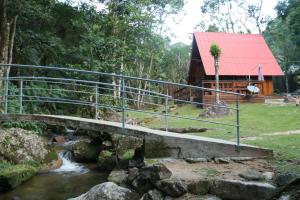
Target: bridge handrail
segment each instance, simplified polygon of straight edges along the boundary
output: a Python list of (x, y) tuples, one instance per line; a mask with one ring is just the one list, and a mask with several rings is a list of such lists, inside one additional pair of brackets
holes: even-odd
[(200, 87), (201, 86), (188, 85), (186, 84), (169, 82), (169, 81), (156, 80), (144, 78), (127, 76), (127, 75), (118, 74), (112, 73), (114, 74), (109, 73), (94, 71), (83, 70), (79, 69), (69, 68), (60, 67), (48, 66), (28, 65), (12, 64), (0, 64), (0, 66), (11, 67), (20, 67), (29, 68), (46, 69), (64, 71), (77, 72), (89, 74), (94, 74), (108, 76), (122, 78), (128, 79), (145, 81), (155, 83), (165, 84), (192, 88), (207, 91), (222, 93), (226, 94), (230, 94), (238, 96), (247, 96), (244, 94), (238, 93), (220, 90), (216, 90), (208, 88)]
[[(240, 139), (240, 118), (239, 97), (245, 96), (245, 94), (208, 88), (166, 81), (149, 79), (145, 78), (128, 76), (126, 75), (69, 68), (49, 66), (21, 65), (17, 64), (0, 64), (0, 67), (4, 67), (7, 69), (11, 67), (30, 69), (38, 69), (38, 72), (43, 72), (40, 70), (49, 70), (65, 72), (74, 72), (76, 77), (67, 78), (63, 76), (69, 76), (73, 73), (60, 73), (54, 77), (45, 75), (39, 76), (10, 76), (6, 73), (5, 77), (0, 77), (0, 81), (4, 81), (4, 114), (7, 114), (8, 108), (8, 101), (12, 98), (19, 98), (20, 112), (23, 113), (23, 102), (35, 102), (65, 104), (70, 104), (95, 107), (95, 118), (98, 119), (98, 109), (103, 108), (114, 109), (121, 113), (122, 117), (121, 121), (123, 129), (125, 130), (125, 111), (140, 112), (142, 113), (156, 115), (164, 117), (166, 131), (168, 131), (168, 117), (196, 121), (233, 127), (236, 127), (237, 145), (237, 149), (239, 149)], [(198, 117), (189, 117), (182, 115), (173, 114), (168, 111), (170, 107), (169, 102), (170, 100), (177, 103), (187, 103), (192, 105), (225, 108), (236, 111), (236, 124), (202, 119)], [(196, 102), (189, 100), (185, 100), (170, 96), (167, 89), (169, 85), (180, 87), (183, 89), (192, 89), (196, 92), (201, 91), (207, 91), (228, 94), (236, 96), (236, 108), (226, 106)], [(146, 105), (159, 107), (162, 106), (165, 112), (152, 112), (148, 110), (132, 109), (129, 105), (137, 105), (141, 102)], [(117, 105), (101, 103), (99, 97), (109, 97), (108, 101), (117, 100)], [(26, 87), (23, 87), (23, 82), (29, 82), (46, 83), (46, 87), (31, 87), (35, 84), (25, 84)], [(14, 81), (20, 83), (17, 88), (18, 94), (15, 94), (15, 88), (9, 88), (9, 84)], [(62, 92), (58, 97), (52, 97), (50, 92), (56, 92), (52, 95)], [(76, 73), (85, 74), (90, 74), (95, 76), (78, 76)], [(143, 87), (137, 84), (141, 82), (145, 83)], [(39, 95), (35, 95), (41, 91), (47, 91)], [(66, 95), (70, 93), (76, 93), (76, 95)], [(92, 78), (92, 80), (87, 80), (87, 77)], [(115, 92), (120, 93), (115, 96)], [(24, 94), (23, 91), (29, 91)], [(144, 97), (149, 99), (144, 100)], [(142, 94), (142, 101), (140, 98)], [(113, 82), (107, 82), (113, 80)], [(114, 95), (111, 95), (113, 91)], [(153, 91), (158, 90), (159, 92)]]

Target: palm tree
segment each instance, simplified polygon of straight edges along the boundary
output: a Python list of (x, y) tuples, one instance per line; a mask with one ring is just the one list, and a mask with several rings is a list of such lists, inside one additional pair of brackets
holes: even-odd
[[(221, 54), (221, 50), (219, 46), (215, 43), (212, 43), (210, 47), (210, 52), (214, 59), (215, 73), (216, 89), (217, 90), (219, 90), (219, 58)], [(220, 100), (219, 92), (216, 92), (216, 99), (215, 99), (217, 104), (219, 104)]]

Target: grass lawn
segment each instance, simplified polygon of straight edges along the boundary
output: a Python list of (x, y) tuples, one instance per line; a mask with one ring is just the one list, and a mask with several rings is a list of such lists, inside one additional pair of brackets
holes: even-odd
[[(273, 163), (278, 170), (283, 171), (293, 171), (300, 174), (300, 135), (270, 135), (271, 133), (288, 131), (293, 130), (300, 130), (300, 107), (296, 107), (295, 105), (287, 105), (283, 106), (262, 104), (242, 104), (240, 110), (241, 138), (245, 139), (244, 143), (260, 146), (273, 149), (275, 153), (275, 158)], [(170, 118), (168, 121), (170, 128), (185, 128), (189, 127), (208, 128), (208, 131), (200, 133), (191, 133), (195, 135), (224, 139), (229, 140), (235, 140), (236, 132), (236, 128), (228, 126), (204, 123), (204, 122), (182, 119)], [(164, 128), (164, 118), (160, 116), (150, 116), (149, 114), (131, 112), (129, 116), (143, 122), (145, 126), (152, 128)], [(175, 110), (172, 111), (168, 114), (189, 117), (198, 117), (202, 110), (191, 105), (183, 105), (185, 106), (180, 106)], [(225, 123), (234, 124), (236, 123), (236, 114), (234, 109), (232, 115), (220, 118), (207, 118), (203, 120)], [(258, 137), (254, 140), (247, 140), (247, 137)]]

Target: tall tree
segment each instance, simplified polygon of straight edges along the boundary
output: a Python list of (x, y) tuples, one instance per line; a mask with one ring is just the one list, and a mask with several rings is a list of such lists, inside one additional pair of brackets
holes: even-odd
[[(214, 59), (215, 75), (216, 86), (216, 90), (219, 91), (219, 59), (221, 54), (221, 50), (219, 46), (217, 45), (219, 44), (214, 43), (212, 45), (211, 43), (210, 49), (210, 53)], [(218, 92), (214, 93), (216, 94), (216, 100), (215, 98), (216, 104), (218, 104), (220, 103), (220, 93)]]
[(289, 76), (299, 68), (300, 64), (299, 58), (300, 56), (300, 35), (299, 37), (300, 29), (300, 2), (296, 0), (288, 0), (284, 1), (280, 1), (276, 7), (278, 17), (268, 23), (268, 25), (264, 33), (267, 42), (285, 74), (285, 86), (287, 94), (289, 91)]
[[(207, 16), (209, 17), (211, 22), (217, 26), (221, 31), (235, 33), (239, 32), (246, 33), (256, 32), (261, 33), (265, 25), (266, 25), (270, 18), (262, 13), (263, 0), (259, 0), (254, 3), (249, 3), (249, 1), (243, 0), (204, 0), (201, 10), (202, 15), (205, 15), (204, 20), (205, 18), (207, 22)], [(205, 26), (205, 22), (202, 22), (202, 25)], [(208, 27), (203, 27), (205, 31)]]

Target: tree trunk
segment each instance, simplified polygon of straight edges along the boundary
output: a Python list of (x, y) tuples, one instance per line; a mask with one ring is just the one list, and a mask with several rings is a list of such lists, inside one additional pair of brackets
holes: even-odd
[[(215, 72), (216, 88), (214, 89), (219, 90), (219, 65), (218, 58), (216, 58), (215, 61)], [(215, 93), (216, 99), (216, 103), (219, 104), (220, 100), (220, 93), (218, 92)]]

